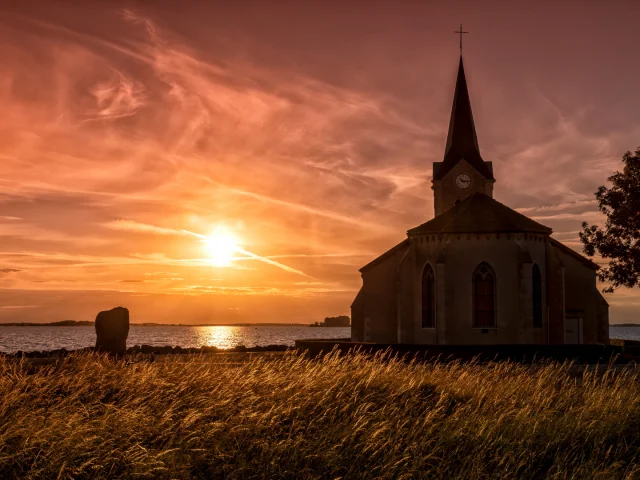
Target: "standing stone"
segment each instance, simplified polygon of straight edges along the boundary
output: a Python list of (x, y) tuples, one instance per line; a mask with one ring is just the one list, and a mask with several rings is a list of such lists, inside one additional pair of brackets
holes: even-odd
[(124, 355), (126, 348), (126, 341), (129, 329), (129, 312), (127, 308), (117, 307), (107, 311), (103, 311), (98, 314), (95, 321), (95, 326), (97, 338), (96, 341), (96, 350), (102, 352), (107, 352), (111, 354)]

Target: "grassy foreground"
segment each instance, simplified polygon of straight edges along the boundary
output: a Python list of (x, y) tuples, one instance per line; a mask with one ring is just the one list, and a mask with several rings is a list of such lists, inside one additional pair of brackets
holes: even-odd
[(253, 359), (242, 365), (221, 362), (221, 355), (200, 356), (163, 363), (136, 362), (128, 364), (86, 354), (66, 358), (61, 365), (34, 369), (0, 358), (0, 478), (109, 478), (128, 477), (177, 478), (520, 478), (640, 478), (639, 454), (640, 440), (640, 386), (638, 374), (631, 371), (571, 376), (567, 365), (471, 364), (413, 364), (355, 356), (314, 361), (288, 354), (276, 359)]

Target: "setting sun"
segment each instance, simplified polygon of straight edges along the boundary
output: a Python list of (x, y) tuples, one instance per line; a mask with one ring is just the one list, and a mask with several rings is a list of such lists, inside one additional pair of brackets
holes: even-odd
[(238, 239), (234, 234), (224, 227), (217, 227), (210, 235), (203, 240), (212, 265), (222, 267), (231, 265), (234, 255), (239, 250)]

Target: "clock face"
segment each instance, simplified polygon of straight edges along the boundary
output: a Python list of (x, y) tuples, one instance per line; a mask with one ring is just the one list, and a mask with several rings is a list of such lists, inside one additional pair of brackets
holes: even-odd
[(456, 178), (455, 182), (458, 187), (463, 189), (468, 188), (471, 184), (471, 179), (469, 175), (465, 173), (460, 173)]

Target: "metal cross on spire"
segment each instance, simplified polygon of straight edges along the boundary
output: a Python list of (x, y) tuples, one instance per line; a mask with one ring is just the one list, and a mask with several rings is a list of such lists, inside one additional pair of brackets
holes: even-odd
[(463, 31), (462, 24), (460, 24), (460, 28), (459, 31), (454, 31), (454, 33), (456, 33), (460, 35), (460, 53), (462, 56), (462, 35), (466, 33), (470, 33), (467, 31)]

